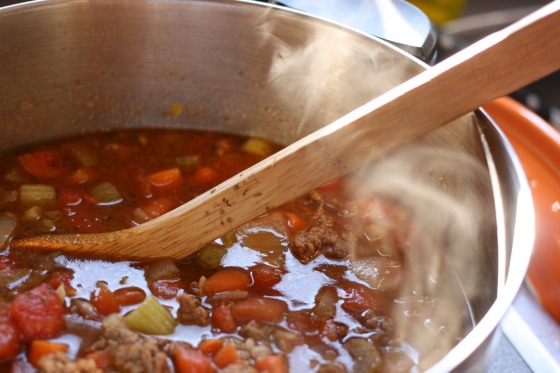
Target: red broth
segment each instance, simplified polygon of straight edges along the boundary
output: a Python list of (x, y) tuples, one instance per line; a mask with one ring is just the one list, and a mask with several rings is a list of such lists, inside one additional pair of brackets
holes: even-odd
[[(199, 253), (180, 261), (163, 259), (146, 263), (17, 251), (9, 249), (10, 238), (49, 233), (89, 233), (122, 229), (149, 221), (189, 200), (278, 150), (278, 146), (263, 140), (217, 133), (176, 130), (134, 130), (94, 134), (55, 141), (5, 155), (0, 159), (0, 250), (0, 368), (22, 371), (71, 372), (117, 371), (192, 372), (276, 372), (299, 371), (340, 372), (411, 371), (421, 359), (414, 346), (397, 332), (393, 312), (412, 314), (418, 325), (444, 333), (445, 325), (430, 325), (430, 306), (412, 310), (397, 302), (403, 273), (407, 271), (406, 251), (415, 245), (407, 240), (410, 223), (405, 211), (389, 200), (365, 192), (357, 193), (360, 182), (350, 177), (334, 181), (276, 209), (206, 245)], [(353, 270), (352, 261), (362, 261), (377, 272), (373, 282)]]

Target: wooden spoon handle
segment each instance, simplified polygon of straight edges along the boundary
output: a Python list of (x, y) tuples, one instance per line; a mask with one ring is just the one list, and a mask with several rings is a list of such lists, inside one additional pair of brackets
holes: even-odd
[(328, 181), (346, 174), (364, 165), (388, 151), (419, 137), (496, 98), (505, 95), (553, 72), (560, 68), (560, 1), (555, 1), (513, 25), (480, 41), (325, 127), (315, 132), (164, 216), (137, 227), (112, 233), (88, 235), (44, 236), (13, 241), (11, 247), (39, 248), (100, 255), (112, 255), (140, 258), (163, 256), (182, 258), (196, 251), (206, 243), (228, 231)]

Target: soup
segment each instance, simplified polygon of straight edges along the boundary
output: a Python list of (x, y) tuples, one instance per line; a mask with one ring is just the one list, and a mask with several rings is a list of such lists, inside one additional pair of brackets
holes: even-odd
[[(415, 292), (403, 295), (401, 287), (410, 267), (406, 253), (416, 245), (409, 240), (409, 231), (415, 224), (398, 204), (385, 197), (366, 192), (357, 176), (334, 180), (222, 236), (185, 260), (175, 261), (165, 258), (148, 262), (135, 262), (112, 258), (90, 258), (12, 250), (9, 246), (10, 239), (39, 234), (106, 232), (135, 226), (164, 214), (277, 151), (279, 146), (258, 138), (246, 138), (220, 133), (166, 129), (152, 130), (140, 129), (87, 135), (54, 141), (4, 155), (0, 162), (0, 236), (2, 243), (0, 258), (0, 367), (17, 371), (76, 372), (122, 371), (127, 372), (283, 372), (294, 371), (347, 372), (408, 371), (422, 368), (421, 348), (398, 330), (394, 314), (406, 318), (413, 327), (438, 338), (450, 333), (432, 312), (446, 300), (429, 299)], [(439, 279), (438, 285), (461, 291), (451, 273)], [(450, 336), (458, 342), (462, 334)], [(462, 333), (470, 329), (467, 321)]]

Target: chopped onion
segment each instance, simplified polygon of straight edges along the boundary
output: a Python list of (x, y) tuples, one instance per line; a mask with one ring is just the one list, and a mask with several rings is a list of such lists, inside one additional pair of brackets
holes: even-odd
[(177, 323), (167, 308), (165, 308), (155, 297), (150, 296), (137, 308), (124, 317), (124, 321), (131, 330), (142, 333), (153, 335), (167, 335), (173, 333)]
[(214, 243), (210, 243), (204, 247), (198, 252), (197, 257), (197, 261), (207, 267), (212, 268), (216, 268), (220, 266), (222, 259), (227, 252), (227, 249), (220, 245)]
[(107, 205), (120, 203), (123, 200), (117, 188), (112, 184), (108, 182), (99, 182), (88, 189), (89, 194), (98, 201), (98, 205)]
[(259, 156), (266, 157), (272, 153), (272, 148), (269, 142), (263, 139), (259, 138), (253, 138), (248, 139), (242, 146), (242, 150), (247, 153)]
[(16, 201), (18, 197), (18, 193), (16, 190), (12, 190), (6, 189), (0, 187), (0, 207), (4, 206), (12, 202)]
[(179, 273), (179, 269), (175, 263), (170, 259), (163, 259), (154, 262), (150, 262), (145, 270), (145, 276), (148, 281), (155, 281), (161, 279), (174, 277)]
[(22, 184), (19, 191), (20, 195), (20, 199), (22, 203), (27, 204), (32, 204), (54, 202), (57, 196), (56, 190), (53, 186), (49, 185), (41, 184)]
[(175, 164), (181, 168), (187, 170), (192, 170), (196, 169), (200, 167), (200, 160), (199, 156), (195, 155), (190, 155), (192, 156), (184, 156), (175, 158)]

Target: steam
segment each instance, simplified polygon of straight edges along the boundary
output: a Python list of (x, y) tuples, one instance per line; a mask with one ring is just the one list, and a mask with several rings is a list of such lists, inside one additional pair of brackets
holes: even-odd
[[(467, 154), (420, 143), (399, 150), (363, 170), (361, 175), (366, 181), (367, 189), (394, 201), (401, 206), (414, 224), (408, 239), (410, 244), (406, 254), (406, 275), (399, 279), (397, 299), (392, 318), (396, 323), (396, 334), (404, 336), (423, 357), (418, 366), (420, 370), (426, 369), (443, 357), (458, 342), (457, 337), (472, 321), (473, 316), (466, 300), (476, 298), (481, 285), (481, 254), (495, 223), (490, 219), (495, 215), (487, 210), (493, 208), (487, 169), (480, 161)], [(355, 34), (349, 34), (334, 27), (323, 27), (319, 21), (314, 28), (303, 29), (299, 22), (291, 40), (285, 41), (275, 36), (276, 21), (266, 18), (266, 11), (255, 23), (264, 48), (274, 48), (275, 54), (270, 65), (268, 80), (275, 102), (280, 102), (288, 111), (300, 113), (298, 131), (302, 135), (327, 124), (402, 82), (404, 76), (411, 76), (412, 72), (404, 70), (398, 54), (388, 53), (382, 48), (368, 48), (370, 44)], [(382, 276), (383, 268), (373, 268), (373, 276), (363, 276), (364, 282)], [(361, 265), (353, 254), (354, 265), (357, 269)]]
[(483, 182), (487, 177), (487, 170), (470, 155), (437, 148), (417, 145), (400, 150), (361, 172), (366, 181), (367, 189), (393, 201), (403, 208), (413, 225), (407, 240), (409, 244), (406, 251), (405, 277), (401, 279), (397, 304), (391, 317), (396, 321), (397, 333), (406, 337), (423, 358), (419, 367), (422, 371), (441, 359), (458, 342), (458, 338), (472, 321), (467, 299), (475, 298), (481, 276), (480, 270), (489, 264), (481, 262), (481, 251), (487, 229), (494, 224), (484, 218), (492, 215), (487, 212), (492, 203), (481, 190), (491, 187)]

